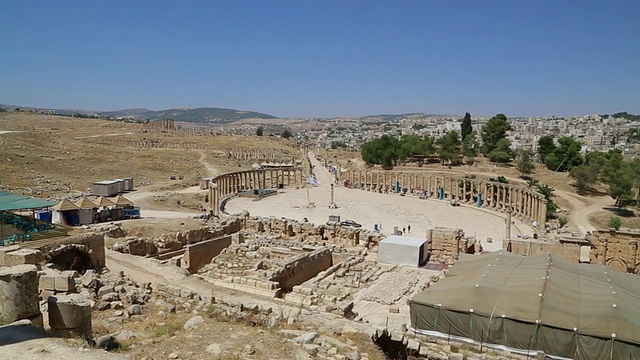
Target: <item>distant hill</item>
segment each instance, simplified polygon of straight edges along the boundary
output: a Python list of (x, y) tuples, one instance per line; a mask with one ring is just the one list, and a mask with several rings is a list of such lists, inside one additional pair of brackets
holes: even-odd
[(369, 115), (360, 117), (350, 118), (351, 119), (366, 123), (383, 123), (398, 122), (402, 120), (418, 120), (430, 118), (434, 117), (439, 118), (449, 118), (454, 120), (458, 120), (462, 118), (460, 115), (435, 114), (417, 113), (406, 113), (404, 114), (383, 114)]
[(273, 119), (278, 118), (272, 115), (256, 112), (230, 109), (205, 107), (203, 108), (178, 108), (156, 111), (145, 109), (132, 109), (104, 112), (99, 113), (102, 117), (115, 118), (119, 117), (130, 118), (138, 120), (149, 120), (172, 119), (178, 121), (196, 123), (213, 123), (218, 124), (231, 123), (239, 120), (255, 118), (262, 119)]
[(89, 110), (63, 109), (54, 109), (27, 107), (0, 104), (0, 109), (8, 109), (12, 110), (16, 109), (27, 110), (46, 113), (53, 113), (61, 115), (71, 115), (75, 114), (84, 117), (115, 118), (120, 118), (136, 120), (150, 120), (171, 119), (182, 122), (186, 122), (206, 124), (226, 124), (245, 119), (276, 119), (277, 117), (272, 115), (250, 111), (244, 111), (231, 109), (206, 107), (200, 108), (190, 108), (186, 107), (155, 111), (142, 108), (102, 112)]

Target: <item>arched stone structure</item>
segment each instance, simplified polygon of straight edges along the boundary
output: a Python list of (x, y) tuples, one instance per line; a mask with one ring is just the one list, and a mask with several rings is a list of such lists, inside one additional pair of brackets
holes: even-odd
[(255, 189), (275, 188), (279, 187), (302, 186), (306, 181), (301, 168), (287, 167), (285, 168), (248, 170), (223, 174), (216, 177), (211, 180), (210, 193), (211, 209), (216, 215), (222, 210), (221, 207), (230, 196), (234, 196), (239, 192)]
[(94, 260), (95, 256), (90, 248), (81, 244), (64, 244), (66, 245), (61, 245), (53, 249), (46, 254), (47, 261), (56, 264), (60, 270), (75, 270), (82, 274), (89, 268), (97, 268), (98, 266)]
[(512, 215), (524, 220), (538, 223), (539, 231), (544, 231), (546, 219), (546, 200), (543, 195), (529, 188), (478, 179), (465, 178), (460, 176), (428, 173), (423, 172), (382, 171), (376, 170), (351, 170), (341, 174), (341, 181), (349, 180), (349, 187), (378, 192), (395, 192), (396, 183), (400, 189), (407, 188), (409, 192), (422, 191), (433, 197), (439, 197), (442, 193), (442, 198), (448, 200), (457, 200), (462, 203), (474, 204), (480, 207), (502, 212), (511, 209)]

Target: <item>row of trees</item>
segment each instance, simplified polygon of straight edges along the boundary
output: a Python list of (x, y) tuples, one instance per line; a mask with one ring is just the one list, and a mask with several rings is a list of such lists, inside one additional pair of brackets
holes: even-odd
[[(281, 133), (281, 137), (287, 139), (292, 137), (293, 135), (290, 130), (286, 129)], [(263, 136), (264, 134), (264, 128), (261, 126), (259, 126), (256, 130), (256, 135), (259, 136)]]
[(379, 164), (386, 168), (390, 168), (399, 163), (411, 159), (421, 161), (436, 155), (443, 164), (458, 165), (466, 158), (471, 162), (480, 152), (494, 162), (509, 162), (515, 157), (515, 153), (510, 149), (511, 144), (505, 135), (511, 128), (504, 114), (499, 114), (490, 119), (482, 129), (481, 135), (482, 141), (482, 147), (478, 143), (471, 124), (471, 115), (466, 113), (462, 123), (460, 132), (453, 130), (436, 140), (429, 136), (421, 137), (413, 135), (406, 135), (399, 139), (386, 135), (363, 144), (361, 148), (361, 154), (364, 161), (369, 164)]
[(621, 150), (611, 150), (608, 152), (596, 152), (590, 153), (585, 156), (581, 165), (573, 166), (570, 171), (570, 176), (574, 179), (576, 187), (579, 193), (587, 193), (601, 183), (607, 185), (607, 191), (609, 196), (616, 200), (616, 206), (623, 207), (635, 202), (636, 206), (640, 208), (640, 159), (635, 159), (631, 161), (624, 160)]

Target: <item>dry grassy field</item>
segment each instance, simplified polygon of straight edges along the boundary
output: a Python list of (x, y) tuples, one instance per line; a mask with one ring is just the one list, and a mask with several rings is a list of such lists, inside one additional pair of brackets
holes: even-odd
[[(163, 133), (143, 133), (143, 124), (133, 124), (111, 121), (14, 112), (0, 114), (0, 131), (15, 131), (0, 134), (0, 185), (2, 189), (18, 193), (42, 197), (52, 197), (56, 195), (87, 191), (93, 182), (133, 176), (136, 189), (142, 186), (154, 186), (160, 188), (180, 187), (195, 185), (200, 178), (211, 175), (207, 168), (214, 168), (219, 172), (250, 168), (252, 162), (224, 158), (224, 150), (236, 147), (284, 149), (294, 151), (287, 142), (278, 138), (250, 136), (221, 136), (205, 135), (199, 136)], [(158, 140), (176, 147), (183, 143), (195, 143), (202, 149), (154, 148), (134, 146), (135, 142)], [(172, 174), (183, 181), (170, 181)]]

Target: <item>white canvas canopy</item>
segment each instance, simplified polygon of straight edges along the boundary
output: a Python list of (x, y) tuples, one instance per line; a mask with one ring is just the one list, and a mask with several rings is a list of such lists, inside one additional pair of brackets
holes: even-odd
[(382, 263), (398, 265), (404, 265), (418, 267), (425, 264), (428, 258), (428, 240), (423, 238), (422, 238), (393, 235), (386, 238), (379, 243), (377, 259), (378, 263)]
[(56, 224), (65, 225), (73, 225), (78, 216), (79, 207), (68, 199), (64, 199), (52, 207), (52, 223)]

